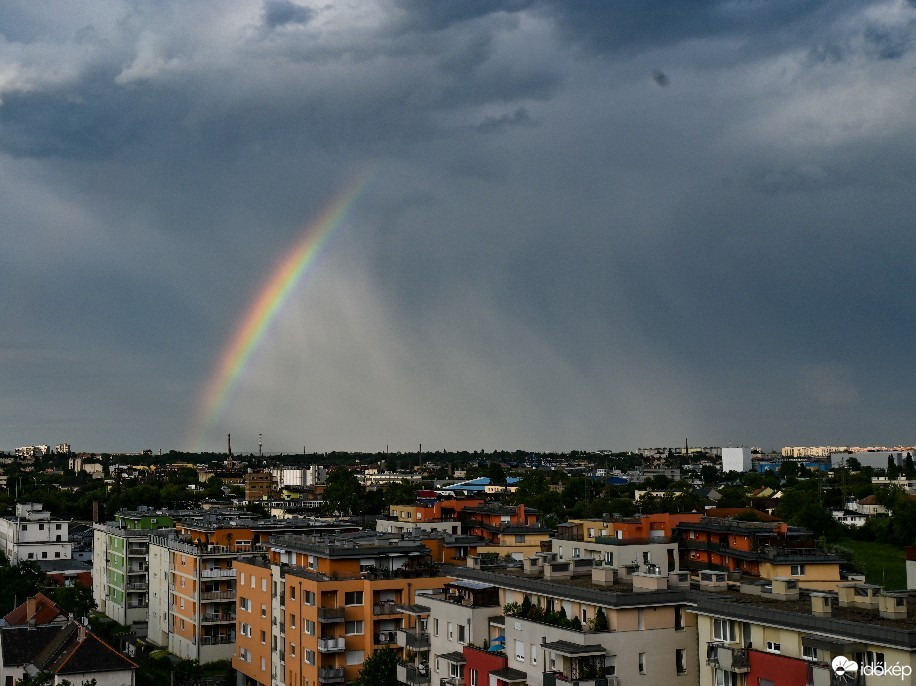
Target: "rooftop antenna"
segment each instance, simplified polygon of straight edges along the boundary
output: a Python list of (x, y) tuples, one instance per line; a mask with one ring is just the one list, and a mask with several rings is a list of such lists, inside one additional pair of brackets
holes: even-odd
[(262, 450), (262, 435), (263, 434), (259, 433), (259, 458), (263, 457)]
[(233, 464), (233, 455), (231, 447), (231, 432), (227, 436), (227, 462), (226, 460), (227, 467), (231, 469), (234, 465)]

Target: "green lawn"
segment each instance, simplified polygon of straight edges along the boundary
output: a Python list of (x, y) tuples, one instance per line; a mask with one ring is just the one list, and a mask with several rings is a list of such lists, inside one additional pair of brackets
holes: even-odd
[(906, 589), (906, 579), (904, 551), (892, 545), (874, 542), (868, 542), (844, 539), (837, 544), (854, 551), (857, 562), (865, 572), (867, 583), (882, 585), (891, 590)]

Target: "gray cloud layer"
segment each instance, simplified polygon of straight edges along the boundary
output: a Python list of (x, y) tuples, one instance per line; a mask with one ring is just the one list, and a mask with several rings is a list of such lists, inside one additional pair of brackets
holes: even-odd
[(460, 448), (621, 448), (690, 441), (701, 444), (913, 441), (914, 232), (915, 10), (909, 3), (559, 3), (539, 1), (436, 3), (386, 0), (327, 4), (275, 0), (267, 3), (10, 3), (0, 19), (0, 287), (4, 326), (0, 338), (0, 446), (64, 440), (86, 450), (183, 447), (203, 386), (254, 295), (304, 228), (364, 164), (375, 169), (373, 181), (269, 331), (204, 443), (218, 449), (230, 430), (239, 449), (254, 449), (258, 431), (272, 450)]

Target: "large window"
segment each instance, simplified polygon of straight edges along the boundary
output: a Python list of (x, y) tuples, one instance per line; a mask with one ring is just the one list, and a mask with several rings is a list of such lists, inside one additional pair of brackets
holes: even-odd
[(738, 686), (737, 675), (731, 672), (716, 668), (715, 673), (714, 682), (715, 686)]
[(686, 649), (676, 649), (676, 670), (678, 674), (684, 674), (687, 672), (686, 653)]
[(730, 642), (737, 642), (737, 624), (735, 620), (718, 619), (714, 619), (713, 624), (713, 638), (718, 641)]
[(515, 640), (515, 650), (516, 660), (519, 662), (525, 662), (525, 642), (520, 640)]
[(351, 592), (345, 592), (345, 605), (363, 605), (363, 591), (353, 591)]

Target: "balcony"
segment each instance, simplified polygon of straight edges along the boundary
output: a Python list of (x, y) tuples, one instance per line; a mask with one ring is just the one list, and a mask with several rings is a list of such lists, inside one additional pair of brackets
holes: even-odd
[(373, 613), (375, 616), (384, 615), (392, 615), (398, 613), (396, 601), (382, 601), (373, 605)]
[(397, 680), (403, 684), (410, 686), (428, 686), (431, 682), (431, 676), (429, 666), (423, 663), (417, 667), (410, 665), (398, 664), (396, 671)]
[(205, 614), (201, 616), (201, 623), (211, 623), (234, 622), (236, 619), (236, 613), (212, 613), (210, 614)]
[(149, 588), (147, 583), (132, 582), (125, 585), (126, 590), (131, 591), (145, 591)]
[(236, 596), (236, 590), (229, 590), (227, 591), (208, 591), (200, 593), (200, 601), (218, 601), (235, 600)]
[(201, 636), (200, 641), (200, 645), (226, 645), (235, 643), (236, 639), (235, 634), (230, 635), (214, 636)]
[(415, 651), (426, 650), (430, 649), (430, 637), (429, 633), (420, 631), (399, 629), (397, 632), (397, 639), (396, 641), (398, 646), (408, 648)]
[(200, 569), (200, 576), (203, 578), (236, 578), (236, 570), (233, 568), (212, 568), (210, 569)]
[(335, 623), (344, 621), (344, 608), (326, 608), (322, 607), (318, 609), (318, 621), (322, 623)]
[(376, 633), (375, 638), (375, 645), (386, 645), (395, 644), (397, 641), (397, 630), (389, 630), (387, 631), (381, 631)]
[(707, 665), (717, 665), (719, 669), (736, 673), (746, 673), (750, 671), (750, 666), (748, 649), (729, 646), (721, 643), (711, 642), (707, 644)]
[(344, 652), (346, 648), (345, 640), (342, 636), (338, 638), (320, 638), (317, 643), (318, 651), (322, 653), (335, 653)]
[(318, 684), (339, 684), (344, 683), (344, 670), (341, 666), (336, 668), (320, 668), (318, 671)]

